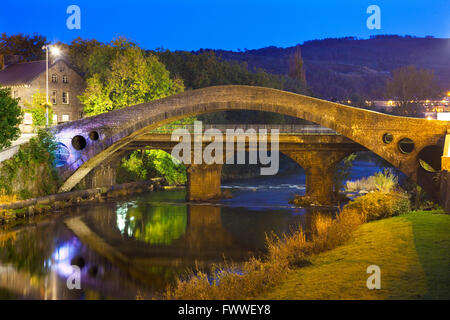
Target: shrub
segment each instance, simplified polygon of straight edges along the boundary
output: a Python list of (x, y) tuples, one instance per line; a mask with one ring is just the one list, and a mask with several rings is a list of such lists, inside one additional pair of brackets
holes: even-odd
[(15, 194), (23, 199), (55, 193), (60, 183), (59, 177), (53, 165), (53, 162), (55, 158), (54, 153), (57, 147), (56, 141), (50, 133), (44, 130), (39, 130), (38, 135), (25, 144), (21, 145), (18, 151), (13, 157), (2, 162), (0, 169), (0, 190), (6, 194)]
[(343, 211), (354, 211), (360, 214), (365, 221), (370, 221), (389, 217), (408, 212), (410, 209), (410, 204), (408, 195), (406, 193), (398, 191), (387, 193), (379, 191), (374, 191), (362, 196), (356, 198), (343, 207)]
[(345, 190), (350, 192), (363, 190), (368, 192), (373, 191), (380, 191), (386, 193), (388, 193), (394, 190), (398, 187), (398, 177), (393, 174), (392, 170), (386, 169), (382, 172), (379, 172), (372, 176), (354, 181), (347, 181)]

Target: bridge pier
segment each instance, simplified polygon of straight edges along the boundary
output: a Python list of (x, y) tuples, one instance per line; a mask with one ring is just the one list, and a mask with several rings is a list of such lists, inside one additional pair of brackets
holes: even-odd
[(322, 150), (320, 151), (289, 151), (284, 153), (295, 161), (305, 170), (306, 180), (306, 195), (312, 198), (321, 204), (328, 205), (333, 204), (334, 194), (334, 188), (333, 175), (337, 164), (348, 155), (352, 152), (350, 151), (340, 151)]
[(186, 201), (202, 201), (206, 200), (217, 199), (221, 197), (221, 180), (222, 164), (214, 164), (210, 165), (204, 164), (192, 164), (187, 167), (187, 188)]

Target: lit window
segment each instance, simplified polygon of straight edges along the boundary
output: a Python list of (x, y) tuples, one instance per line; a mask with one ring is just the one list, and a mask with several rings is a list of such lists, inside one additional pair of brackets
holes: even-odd
[(67, 115), (63, 114), (62, 117), (62, 121), (65, 122), (69, 121), (69, 115)]
[(53, 114), (53, 124), (57, 124), (58, 123), (58, 119), (57, 114)]
[(67, 92), (63, 92), (62, 95), (62, 103), (64, 104), (68, 104), (69, 102), (69, 93)]
[(63, 83), (68, 83), (68, 76), (67, 75), (63, 75), (62, 79), (63, 81)]
[(57, 75), (56, 74), (52, 74), (52, 81), (53, 83), (57, 83)]

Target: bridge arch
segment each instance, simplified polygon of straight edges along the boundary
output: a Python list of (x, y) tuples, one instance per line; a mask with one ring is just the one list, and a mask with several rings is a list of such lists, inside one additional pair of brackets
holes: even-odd
[[(58, 141), (70, 149), (70, 156), (65, 166), (60, 170), (65, 182), (59, 191), (69, 191), (88, 173), (136, 138), (148, 131), (168, 123), (190, 116), (230, 110), (252, 110), (272, 112), (299, 118), (316, 123), (334, 130), (377, 154), (415, 180), (417, 176), (418, 162), (417, 155), (425, 146), (437, 144), (450, 127), (450, 122), (393, 116), (339, 104), (315, 98), (274, 89), (260, 87), (232, 85), (228, 86), (217, 86), (188, 91), (180, 94), (64, 124), (52, 129)], [(411, 139), (415, 145), (410, 153), (401, 152), (397, 144), (403, 139)], [(76, 135), (85, 138), (86, 145), (78, 151), (72, 144), (72, 140)], [(391, 136), (390, 142), (386, 144), (386, 133)]]

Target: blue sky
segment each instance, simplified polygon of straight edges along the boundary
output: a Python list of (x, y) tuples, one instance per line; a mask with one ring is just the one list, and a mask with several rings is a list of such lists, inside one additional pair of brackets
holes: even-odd
[[(201, 48), (228, 49), (233, 50), (246, 48), (251, 49), (273, 45), (281, 47), (291, 46), (307, 40), (331, 37), (354, 36), (365, 38), (375, 34), (408, 34), (418, 36), (450, 37), (450, 0), (430, 0), (426, 1), (408, 0), (344, 0), (340, 1), (322, 0), (307, 1), (297, 0), (186, 0), (109, 1), (77, 0), (32, 1), (23, 0), (3, 2), (0, 11), (0, 32), (11, 34), (22, 32), (27, 34), (36, 32), (45, 35), (51, 41), (69, 42), (76, 37), (95, 38), (101, 41), (109, 41), (116, 36), (123, 35), (135, 41), (145, 48), (150, 49), (160, 48), (194, 50)], [(66, 26), (66, 20), (69, 16), (65, 11), (70, 4), (77, 4), (81, 10), (81, 30), (69, 30)], [(374, 4), (381, 8), (381, 30), (369, 30), (366, 26), (366, 21), (369, 16), (366, 12), (367, 7)]]

